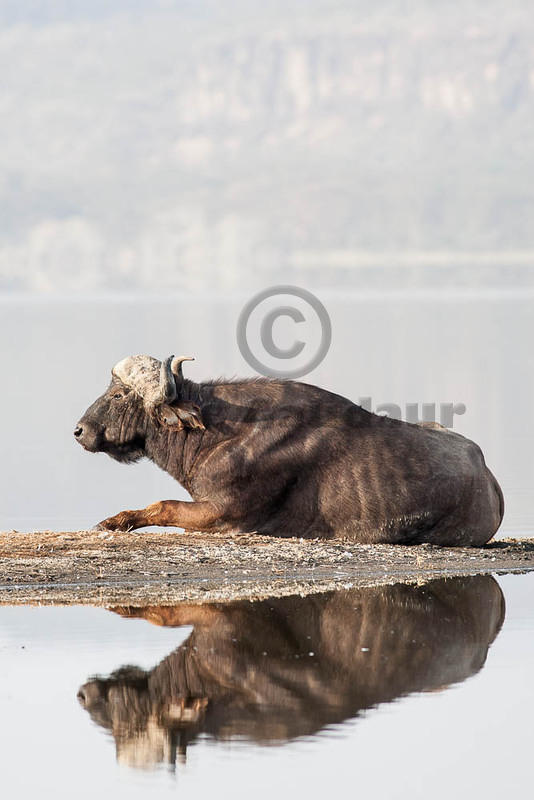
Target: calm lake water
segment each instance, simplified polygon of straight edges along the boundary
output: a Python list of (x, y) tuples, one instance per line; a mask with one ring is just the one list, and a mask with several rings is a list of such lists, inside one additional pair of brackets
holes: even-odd
[(522, 797), (530, 792), (534, 655), (534, 574), (447, 579), (419, 586), (395, 585), (319, 595), (219, 605), (135, 609), (0, 607), (0, 652), (4, 680), (0, 683), (2, 786), (5, 797), (150, 797), (241, 798), (364, 796), (387, 798)]
[[(121, 509), (143, 506), (160, 499), (188, 497), (175, 482), (148, 462), (126, 467), (104, 456), (84, 453), (72, 436), (73, 427), (85, 409), (107, 386), (112, 365), (129, 353), (148, 353), (162, 358), (170, 353), (196, 355), (196, 363), (186, 365), (186, 374), (197, 380), (255, 374), (242, 357), (236, 342), (236, 324), (241, 310), (251, 294), (225, 296), (173, 295), (158, 298), (56, 299), (0, 298), (0, 334), (4, 343), (2, 368), (3, 456), (0, 465), (0, 529), (84, 529)], [(532, 422), (532, 399), (534, 392), (534, 335), (533, 294), (532, 290), (445, 290), (431, 292), (316, 292), (328, 311), (332, 325), (332, 343), (325, 360), (304, 379), (355, 400), (369, 397), (373, 410), (382, 404), (397, 404), (404, 413), (407, 405), (464, 403), (466, 413), (454, 417), (454, 429), (478, 441), (504, 490), (507, 511), (500, 534), (530, 535), (534, 527), (534, 426)], [(300, 327), (290, 319), (280, 319), (273, 332), (280, 347), (290, 346), (298, 335), (313, 351), (319, 333), (312, 318)], [(252, 320), (250, 339), (253, 350), (259, 342), (258, 320)]]

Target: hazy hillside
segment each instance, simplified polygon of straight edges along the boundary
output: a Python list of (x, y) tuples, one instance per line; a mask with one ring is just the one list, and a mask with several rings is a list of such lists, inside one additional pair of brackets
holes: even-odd
[(330, 3), (312, 0), (263, 4), (255, 0), (216, 3), (80, 0), (17, 3), (0, 1), (0, 289), (36, 291), (240, 287), (291, 279), (315, 284), (468, 283), (534, 283), (534, 18), (530, 2), (376, 2)]

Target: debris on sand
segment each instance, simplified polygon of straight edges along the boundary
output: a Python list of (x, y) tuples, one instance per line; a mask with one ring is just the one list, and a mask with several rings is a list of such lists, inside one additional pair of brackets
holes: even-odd
[(419, 582), (438, 577), (534, 570), (534, 539), (505, 539), (477, 548), (444, 548), (427, 544), (414, 546), (355, 544), (346, 540), (304, 540), (300, 538), (279, 539), (265, 536), (166, 532), (107, 532), (84, 531), (59, 533), (46, 531), (33, 533), (0, 532), (0, 603), (87, 604), (98, 605), (148, 603), (209, 602), (315, 592), (341, 588), (401, 582)]

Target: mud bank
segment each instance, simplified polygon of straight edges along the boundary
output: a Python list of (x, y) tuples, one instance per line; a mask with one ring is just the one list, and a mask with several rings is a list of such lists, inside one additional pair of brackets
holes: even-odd
[(81, 604), (103, 605), (216, 601), (307, 593), (346, 587), (373, 585), (403, 581), (424, 581), (436, 577), (534, 569), (534, 539), (502, 540), (480, 548), (442, 548), (426, 545), (415, 546), (359, 545), (344, 541), (329, 542), (292, 539), (280, 540), (259, 536), (164, 533), (104, 533), (81, 531), (77, 532), (0, 533), (0, 604)]

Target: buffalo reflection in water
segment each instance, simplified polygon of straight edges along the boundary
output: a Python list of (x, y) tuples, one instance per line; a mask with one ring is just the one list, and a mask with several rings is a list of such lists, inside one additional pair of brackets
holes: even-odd
[(315, 733), (325, 727), (356, 716), (359, 712), (411, 692), (435, 690), (464, 680), (480, 670), (504, 619), (504, 598), (496, 581), (489, 576), (437, 580), (418, 586), (401, 584), (249, 602), (113, 609), (123, 616), (143, 618), (155, 624), (167, 626), (195, 626), (188, 639), (149, 672), (130, 666), (122, 667), (107, 678), (95, 677), (82, 686), (77, 697), (95, 722), (114, 734), (119, 762), (148, 767), (164, 761), (175, 763), (177, 753), (184, 759), (187, 745), (202, 733), (222, 741), (237, 737), (263, 744), (281, 742)]

